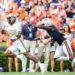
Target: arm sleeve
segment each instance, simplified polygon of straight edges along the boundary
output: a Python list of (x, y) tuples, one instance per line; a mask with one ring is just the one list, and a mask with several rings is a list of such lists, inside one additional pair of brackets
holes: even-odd
[(54, 31), (54, 28), (49, 26), (38, 25), (40, 26), (36, 27), (42, 29), (47, 30)]

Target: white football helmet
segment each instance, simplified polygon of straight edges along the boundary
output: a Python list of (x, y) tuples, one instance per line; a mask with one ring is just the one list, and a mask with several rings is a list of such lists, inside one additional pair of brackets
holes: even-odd
[(45, 24), (44, 25), (50, 24), (51, 26), (52, 22), (49, 18), (44, 18), (43, 20), (42, 18), (41, 24)]

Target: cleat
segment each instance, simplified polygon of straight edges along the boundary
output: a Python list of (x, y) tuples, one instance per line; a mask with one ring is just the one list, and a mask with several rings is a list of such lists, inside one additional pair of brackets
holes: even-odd
[(45, 67), (44, 69), (45, 64), (41, 64), (40, 61), (38, 64), (40, 68), (42, 74), (43, 73), (45, 72)]

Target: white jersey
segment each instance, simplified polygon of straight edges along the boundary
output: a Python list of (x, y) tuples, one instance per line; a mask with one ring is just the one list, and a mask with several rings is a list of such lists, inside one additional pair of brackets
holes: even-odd
[(49, 18), (44, 18), (43, 20), (42, 18), (41, 24), (44, 24), (46, 27), (48, 23), (49, 25), (53, 23)]
[(18, 33), (20, 30), (21, 25), (18, 23), (16, 23), (11, 26), (9, 25), (11, 24), (5, 23), (4, 23), (2, 28), (5, 30), (8, 36), (8, 38), (12, 40), (13, 39), (17, 39), (17, 37), (15, 37), (19, 34)]
[(64, 37), (68, 40), (71, 41), (72, 37), (71, 34), (67, 35), (66, 33)]

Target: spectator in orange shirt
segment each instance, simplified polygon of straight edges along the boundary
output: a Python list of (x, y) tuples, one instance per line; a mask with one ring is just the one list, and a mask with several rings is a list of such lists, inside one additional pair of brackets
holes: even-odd
[(44, 6), (42, 4), (42, 0), (38, 0), (38, 4), (39, 5), (35, 6), (34, 11), (35, 14), (38, 22), (39, 20), (40, 22), (41, 18), (46, 17), (46, 12)]
[(32, 9), (29, 14), (30, 21), (31, 23), (36, 24), (36, 17)]
[(55, 13), (54, 15), (53, 13), (52, 16), (51, 20), (53, 23), (51, 24), (55, 25), (59, 30), (60, 26), (60, 23), (56, 17)]
[(50, 18), (52, 18), (52, 14), (54, 14), (55, 13), (54, 4), (51, 4), (49, 10), (48, 8), (47, 16)]
[(25, 10), (25, 1), (22, 0), (21, 3), (21, 7), (19, 9), (20, 18), (23, 22), (24, 20), (24, 19), (27, 13)]

